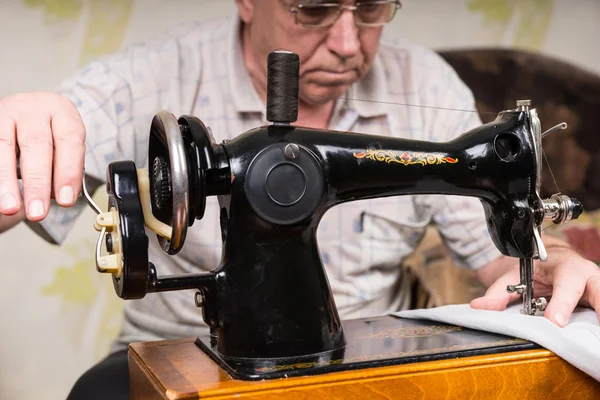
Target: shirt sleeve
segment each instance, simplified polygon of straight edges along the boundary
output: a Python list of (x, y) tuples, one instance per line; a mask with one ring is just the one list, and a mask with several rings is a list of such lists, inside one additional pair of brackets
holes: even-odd
[[(432, 219), (451, 255), (455, 263), (462, 267), (476, 269), (480, 268), (502, 255), (491, 239), (487, 226), (483, 206), (479, 198), (465, 196), (430, 195), (416, 197), (416, 201), (421, 202), (432, 211)], [(421, 109), (426, 140), (437, 141), (448, 141), (482, 124), (476, 109), (475, 101), (471, 91), (452, 68), (438, 54), (432, 53), (429, 60), (428, 77), (421, 80), (422, 104), (434, 106)]]
[[(86, 186), (91, 195), (106, 182), (106, 170), (109, 163), (116, 160), (133, 160), (139, 169), (146, 164), (147, 140), (152, 117), (159, 109), (165, 84), (170, 78), (168, 71), (162, 75), (153, 69), (154, 61), (159, 63), (162, 49), (149, 49), (144, 46), (138, 47), (133, 46), (121, 52), (95, 61), (61, 84), (57, 92), (73, 101), (83, 120), (86, 131), (86, 141), (85, 166)], [(61, 244), (66, 238), (77, 218), (87, 205), (82, 195), (74, 207), (62, 208), (53, 200), (47, 218), (38, 223), (29, 223), (30, 227), (43, 238), (54, 244)]]

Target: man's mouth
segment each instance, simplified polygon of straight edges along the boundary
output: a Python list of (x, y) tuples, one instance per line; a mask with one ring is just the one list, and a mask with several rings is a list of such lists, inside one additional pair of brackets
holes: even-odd
[(318, 84), (325, 86), (337, 86), (341, 85), (350, 84), (357, 80), (359, 76), (356, 69), (336, 70), (324, 70), (314, 70), (308, 71), (304, 74), (307, 79)]

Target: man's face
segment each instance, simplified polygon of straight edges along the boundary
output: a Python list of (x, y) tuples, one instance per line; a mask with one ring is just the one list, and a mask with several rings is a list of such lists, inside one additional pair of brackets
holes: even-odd
[[(255, 0), (251, 18), (248, 25), (251, 47), (255, 61), (263, 64), (264, 79), (266, 79), (266, 62), (269, 52), (279, 49), (288, 50), (300, 55), (300, 100), (310, 104), (325, 104), (343, 95), (349, 87), (370, 69), (377, 51), (383, 27), (356, 27), (352, 12), (345, 10), (333, 26), (321, 28), (309, 28), (300, 26), (295, 23), (294, 16), (289, 10), (290, 0)], [(307, 2), (318, 3), (320, 0), (300, 0), (293, 3)], [(353, 4), (349, 1), (341, 1), (345, 4)], [(326, 0), (330, 3), (336, 0)]]

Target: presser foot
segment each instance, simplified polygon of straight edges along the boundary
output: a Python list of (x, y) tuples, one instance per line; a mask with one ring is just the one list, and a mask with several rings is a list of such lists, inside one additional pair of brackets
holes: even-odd
[(521, 311), (522, 314), (530, 315), (534, 315), (539, 311), (544, 311), (547, 305), (547, 300), (542, 297), (537, 299), (534, 297), (533, 278), (533, 258), (527, 257), (525, 258), (520, 258), (520, 269), (521, 283), (517, 285), (508, 285), (506, 290), (510, 293), (517, 293), (522, 295), (523, 303), (523, 308)]
[(524, 299), (524, 308), (520, 310), (521, 314), (534, 315), (535, 315), (539, 312), (543, 313), (545, 310), (547, 306), (547, 300), (543, 297), (539, 297), (541, 298), (533, 299), (531, 300), (529, 310), (527, 310), (526, 304)]
[[(539, 312), (544, 312), (547, 306), (547, 302), (546, 298), (542, 297), (538, 298), (533, 298), (529, 301), (524, 294), (526, 293), (527, 286), (522, 284), (517, 285), (507, 285), (507, 292), (512, 293), (518, 293), (523, 295), (523, 309), (520, 310), (522, 314), (535, 315)], [(529, 307), (526, 306), (529, 304)]]

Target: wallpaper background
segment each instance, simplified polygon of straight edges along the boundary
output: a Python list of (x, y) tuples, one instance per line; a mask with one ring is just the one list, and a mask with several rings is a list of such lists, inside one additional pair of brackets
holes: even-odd
[[(85, 211), (63, 247), (50, 246), (22, 225), (0, 236), (0, 399), (63, 399), (79, 375), (104, 356), (121, 323), (122, 302), (114, 293), (109, 276), (96, 273), (93, 260), (94, 245), (98, 235), (93, 228), (93, 212)], [(3, 0), (0, 5), (0, 97), (16, 92), (51, 90), (63, 79), (96, 57), (117, 50), (125, 45), (158, 35), (166, 29), (193, 20), (228, 15), (234, 7), (234, 0)], [(600, 0), (403, 0), (404, 7), (386, 31), (386, 35), (401, 35), (436, 49), (495, 46), (516, 47), (541, 51), (567, 60), (600, 74), (600, 53), (597, 42), (600, 37)], [(99, 204), (106, 204), (101, 189), (95, 196)]]

